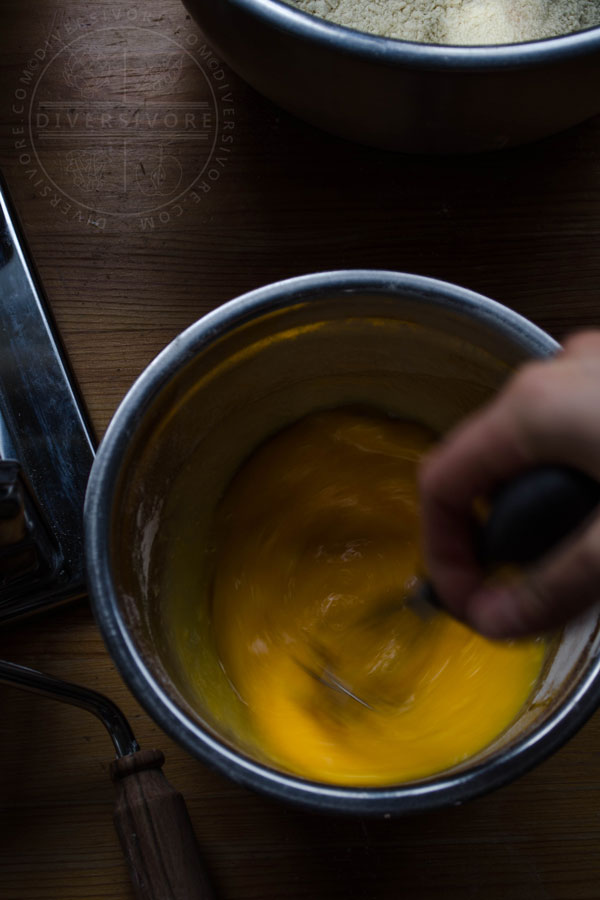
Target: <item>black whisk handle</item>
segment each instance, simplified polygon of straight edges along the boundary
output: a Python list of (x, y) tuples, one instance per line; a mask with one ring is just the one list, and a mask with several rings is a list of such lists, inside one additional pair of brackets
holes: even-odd
[(569, 467), (545, 465), (529, 470), (511, 480), (500, 488), (492, 499), (490, 513), (480, 532), (478, 550), (482, 562), (488, 565), (495, 565), (512, 563), (525, 564), (540, 558), (579, 528), (600, 504), (600, 483), (582, 472)]

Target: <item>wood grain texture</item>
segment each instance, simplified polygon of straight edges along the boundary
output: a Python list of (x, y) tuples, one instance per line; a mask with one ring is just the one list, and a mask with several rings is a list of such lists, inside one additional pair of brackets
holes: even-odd
[[(23, 73), (52, 30), (99, 50), (88, 59), (85, 101), (106, 97), (121, 110), (152, 97), (168, 109), (206, 95), (206, 75), (185, 56), (184, 78), (174, 86), (169, 73), (189, 34), (200, 35), (177, 0), (151, 0), (129, 4), (114, 0), (3, 0), (0, 36), (0, 162), (18, 208), (62, 335), (99, 435), (131, 382), (170, 339), (202, 314), (246, 290), (294, 274), (343, 267), (378, 267), (422, 273), (463, 284), (510, 305), (558, 337), (571, 329), (600, 324), (600, 118), (531, 147), (483, 157), (431, 159), (389, 154), (345, 143), (288, 117), (227, 72), (234, 96), (236, 137), (226, 164), (209, 192), (145, 230), (134, 215), (141, 198), (131, 187), (118, 193), (115, 129), (95, 138), (91, 150), (107, 153), (102, 174), (88, 199), (92, 209), (108, 209), (104, 228), (79, 220), (61, 199), (55, 205), (21, 159), (18, 103)], [(239, 788), (195, 761), (163, 735), (132, 698), (116, 672), (84, 603), (1, 632), (0, 655), (104, 691), (126, 711), (142, 746), (165, 751), (167, 777), (184, 796), (220, 900), (386, 900), (400, 896), (416, 900), (575, 900), (600, 897), (600, 723), (596, 717), (558, 754), (514, 784), (467, 806), (398, 821), (322, 818), (277, 805)], [(0, 689), (0, 899), (5, 900), (129, 900), (133, 897), (112, 820), (111, 744), (100, 725), (84, 712), (4, 687)], [(45, 176), (65, 185), (67, 154), (81, 146), (63, 126), (57, 141), (36, 138)], [(156, 135), (136, 135), (129, 149), (136, 173), (159, 172), (151, 190), (168, 185), (169, 167), (156, 165)], [(46, 68), (38, 93), (67, 111), (74, 95), (65, 79), (65, 65)], [(116, 76), (116, 56), (105, 70), (101, 60), (131, 44), (133, 27), (139, 27), (126, 88)], [(201, 163), (195, 143), (179, 141), (175, 154), (185, 173)], [(166, 40), (177, 42), (166, 54)]]

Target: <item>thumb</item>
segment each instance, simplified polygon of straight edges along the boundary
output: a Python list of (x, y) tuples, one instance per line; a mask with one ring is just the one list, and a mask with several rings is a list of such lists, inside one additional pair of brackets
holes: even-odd
[(510, 638), (543, 631), (562, 624), (600, 598), (600, 517), (597, 517), (556, 555), (531, 568), (513, 583), (502, 585), (487, 585), (478, 590), (467, 602), (465, 620), (477, 631), (491, 638)]

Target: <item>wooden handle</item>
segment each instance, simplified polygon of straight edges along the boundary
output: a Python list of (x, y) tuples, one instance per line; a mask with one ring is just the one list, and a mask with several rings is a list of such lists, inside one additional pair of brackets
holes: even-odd
[(155, 750), (143, 750), (118, 759), (111, 764), (111, 776), (117, 787), (117, 798), (114, 816), (115, 825), (126, 857), (136, 896), (140, 900), (215, 900), (200, 858), (200, 851), (182, 795), (171, 786), (160, 769), (165, 762), (162, 752)]

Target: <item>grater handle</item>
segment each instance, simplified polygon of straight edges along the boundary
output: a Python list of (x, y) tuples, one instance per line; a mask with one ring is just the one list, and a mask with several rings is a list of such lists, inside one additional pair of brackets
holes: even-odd
[(117, 787), (117, 798), (114, 816), (116, 829), (125, 854), (137, 900), (215, 900), (202, 862), (199, 848), (182, 795), (171, 786), (161, 770), (165, 757), (159, 750), (141, 750), (119, 758), (111, 764), (111, 776)]

